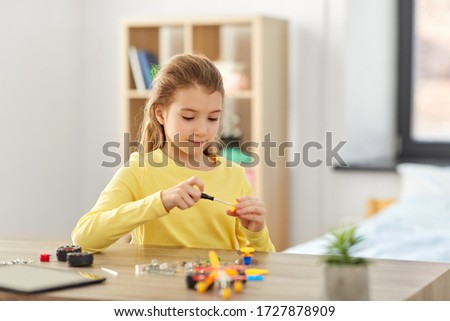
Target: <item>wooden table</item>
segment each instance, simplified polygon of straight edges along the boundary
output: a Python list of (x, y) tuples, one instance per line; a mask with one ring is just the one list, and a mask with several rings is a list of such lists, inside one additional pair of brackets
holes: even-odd
[[(95, 254), (93, 266), (81, 268), (69, 267), (66, 262), (57, 262), (55, 252), (58, 247), (70, 244), (66, 242), (57, 242), (0, 240), (0, 262), (19, 258), (23, 259), (34, 258), (34, 264), (67, 270), (88, 272), (103, 275), (108, 279), (103, 283), (30, 295), (22, 295), (0, 291), (0, 300), (166, 300), (170, 301), (221, 300), (216, 290), (201, 294), (187, 288), (183, 271), (171, 276), (153, 273), (135, 274), (135, 264), (148, 264), (154, 258), (161, 262), (195, 261), (196, 256), (204, 261), (208, 258), (208, 250), (204, 249), (173, 248), (149, 246), (140, 246), (125, 244), (115, 244), (103, 252)], [(231, 300), (274, 301), (280, 300), (287, 301), (322, 300), (322, 264), (319, 256), (279, 253), (256, 253), (254, 257), (257, 261), (258, 267), (269, 269), (270, 273), (263, 281), (248, 282), (242, 293), (233, 295)], [(369, 268), (370, 278), (370, 299), (375, 300), (450, 300), (450, 264), (389, 260), (373, 260)], [(235, 251), (217, 250), (222, 262), (233, 262), (239, 257)], [(39, 253), (52, 253), (51, 262), (39, 262)], [(101, 270), (101, 266), (117, 271), (119, 276), (114, 276)]]

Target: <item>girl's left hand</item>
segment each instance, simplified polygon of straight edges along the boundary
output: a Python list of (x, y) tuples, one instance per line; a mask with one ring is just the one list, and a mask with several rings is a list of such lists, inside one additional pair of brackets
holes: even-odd
[(265, 222), (266, 208), (264, 203), (257, 198), (252, 196), (246, 196), (242, 197), (239, 197), (236, 199), (237, 203), (235, 206), (236, 211), (232, 212), (229, 208), (226, 213), (231, 216), (238, 217), (242, 225), (249, 230), (254, 232), (258, 232), (262, 230), (265, 226)]

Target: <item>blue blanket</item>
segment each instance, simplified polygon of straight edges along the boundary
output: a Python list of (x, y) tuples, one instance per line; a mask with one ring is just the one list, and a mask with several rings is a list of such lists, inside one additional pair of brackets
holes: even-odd
[[(357, 257), (392, 259), (443, 262), (450, 262), (450, 199), (442, 196), (423, 196), (401, 201), (391, 206), (372, 218), (365, 220), (357, 225), (357, 234), (365, 239), (351, 255)], [(288, 248), (283, 252), (290, 253), (315, 254), (320, 255), (326, 253), (326, 246), (330, 236), (325, 235), (317, 239)]]

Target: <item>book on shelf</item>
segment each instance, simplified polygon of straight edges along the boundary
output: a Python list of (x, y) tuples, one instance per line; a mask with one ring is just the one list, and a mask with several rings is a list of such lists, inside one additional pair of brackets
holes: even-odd
[(137, 90), (145, 90), (146, 88), (143, 74), (142, 73), (139, 61), (138, 53), (138, 49), (134, 46), (130, 46), (129, 49), (129, 60), (133, 78), (134, 80), (135, 86)]
[(153, 77), (153, 70), (157, 65), (157, 60), (156, 55), (151, 52), (141, 49), (137, 49), (138, 58), (146, 89), (150, 89), (152, 85)]

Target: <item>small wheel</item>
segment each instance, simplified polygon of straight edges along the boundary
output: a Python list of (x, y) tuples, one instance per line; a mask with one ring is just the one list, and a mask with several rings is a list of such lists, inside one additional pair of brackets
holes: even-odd
[(243, 286), (243, 285), (242, 281), (238, 280), (234, 282), (233, 288), (234, 286), (234, 292), (237, 293), (238, 293), (242, 292)]
[(224, 300), (228, 300), (231, 296), (231, 291), (230, 287), (227, 287), (223, 289), (222, 292), (222, 297)]
[(193, 279), (193, 275), (191, 274), (187, 274), (186, 277), (186, 283), (188, 288), (191, 289), (195, 289), (195, 286), (196, 284), (198, 282)]
[(199, 281), (196, 285), (197, 292), (200, 293), (204, 293), (207, 289), (206, 283), (203, 281)]

